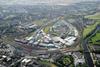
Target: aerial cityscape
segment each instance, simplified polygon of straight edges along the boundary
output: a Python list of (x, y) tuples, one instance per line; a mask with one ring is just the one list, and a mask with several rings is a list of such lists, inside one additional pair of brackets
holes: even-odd
[(100, 0), (0, 0), (0, 67), (100, 67)]

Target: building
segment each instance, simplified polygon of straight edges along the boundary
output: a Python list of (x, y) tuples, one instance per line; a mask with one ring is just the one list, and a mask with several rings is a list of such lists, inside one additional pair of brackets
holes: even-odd
[(81, 63), (81, 64), (85, 63), (85, 60), (83, 55), (79, 52), (75, 52), (73, 53), (72, 54), (73, 58), (74, 56), (74, 62), (75, 66)]

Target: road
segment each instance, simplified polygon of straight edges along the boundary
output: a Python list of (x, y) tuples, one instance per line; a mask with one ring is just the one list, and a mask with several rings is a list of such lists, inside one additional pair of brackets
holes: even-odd
[(100, 27), (98, 24), (97, 26), (89, 35), (91, 36), (86, 37), (83, 41), (82, 46), (84, 50), (83, 53), (84, 51), (84, 55), (87, 65), (88, 63), (88, 67), (94, 67), (93, 61), (88, 47), (88, 42), (90, 39), (97, 31), (98, 29), (99, 31)]

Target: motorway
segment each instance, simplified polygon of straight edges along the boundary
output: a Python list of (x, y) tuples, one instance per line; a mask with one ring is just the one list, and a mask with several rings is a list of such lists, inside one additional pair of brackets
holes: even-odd
[(83, 53), (84, 51), (84, 56), (87, 64), (88, 66), (89, 67), (94, 67), (93, 61), (88, 47), (88, 42), (93, 35), (99, 30), (100, 30), (100, 25), (96, 25), (98, 26), (89, 34), (91, 36), (89, 36), (84, 39), (83, 40), (82, 46), (84, 50)]

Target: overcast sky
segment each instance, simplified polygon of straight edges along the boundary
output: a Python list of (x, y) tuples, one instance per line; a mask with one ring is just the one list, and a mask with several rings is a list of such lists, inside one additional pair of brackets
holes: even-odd
[[(82, 1), (97, 1), (97, 0), (0, 0), (0, 3), (1, 5), (4, 4), (5, 5), (7, 4), (7, 5), (13, 5), (13, 4), (32, 5), (32, 4), (37, 4), (37, 3), (46, 3), (46, 4), (50, 4), (50, 5), (57, 5), (57, 4), (61, 4), (61, 5), (66, 4), (67, 6), (68, 4), (77, 3), (77, 2), (82, 2)], [(99, 1), (99, 0), (98, 1)]]

